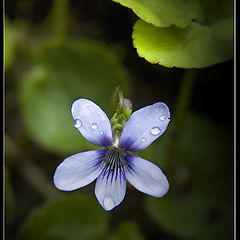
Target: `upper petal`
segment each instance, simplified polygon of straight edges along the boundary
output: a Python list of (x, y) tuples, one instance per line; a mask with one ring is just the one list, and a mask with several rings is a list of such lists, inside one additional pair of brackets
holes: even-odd
[(97, 179), (95, 189), (95, 194), (97, 199), (100, 204), (106, 211), (110, 211), (111, 210), (120, 204), (124, 198), (126, 190), (126, 179), (124, 173), (124, 172), (119, 169), (114, 171), (110, 171), (106, 169), (104, 169), (100, 176)]
[(58, 166), (56, 170), (53, 178), (55, 186), (60, 190), (69, 191), (77, 189), (82, 187), (90, 183), (96, 179), (100, 174), (103, 168), (102, 160), (106, 152), (105, 148), (100, 150), (92, 151), (88, 151), (76, 154), (67, 158)]
[(130, 151), (140, 151), (144, 149), (148, 146), (160, 136), (161, 136), (166, 129), (170, 120), (170, 113), (168, 108), (166, 104), (161, 102), (158, 102), (154, 104), (147, 106), (136, 111), (131, 115), (129, 119), (126, 123), (123, 129), (120, 137), (119, 146), (120, 147)]
[(137, 189), (140, 191), (155, 197), (161, 197), (166, 194), (169, 188), (169, 184), (167, 179), (159, 167), (152, 163), (139, 157), (135, 156), (131, 154), (127, 153), (126, 158), (128, 166), (125, 172), (127, 180)]
[(108, 146), (112, 145), (112, 133), (110, 121), (105, 113), (100, 107), (90, 100), (81, 98), (73, 102), (71, 110), (74, 121), (74, 125), (88, 141), (95, 145), (100, 146)]

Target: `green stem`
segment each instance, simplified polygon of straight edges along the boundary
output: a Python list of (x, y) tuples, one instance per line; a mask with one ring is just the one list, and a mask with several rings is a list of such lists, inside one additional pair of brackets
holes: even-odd
[(197, 72), (196, 70), (185, 70), (180, 88), (179, 93), (177, 97), (176, 103), (175, 120), (175, 127), (177, 128), (181, 128), (183, 125), (185, 121), (186, 113), (187, 113), (191, 98), (195, 82), (196, 78)]
[(179, 144), (179, 141), (183, 126), (185, 122), (186, 117), (191, 99), (192, 94), (196, 80), (197, 71), (195, 70), (185, 70), (182, 81), (176, 101), (175, 115), (173, 119), (172, 126), (172, 133), (171, 138), (168, 155), (169, 167), (170, 169), (174, 169), (176, 158), (177, 160), (177, 152)]
[(52, 22), (53, 33), (60, 36), (65, 36), (67, 32), (67, 28), (69, 12), (68, 4), (69, 4), (68, 0), (54, 0), (53, 5), (51, 16)]

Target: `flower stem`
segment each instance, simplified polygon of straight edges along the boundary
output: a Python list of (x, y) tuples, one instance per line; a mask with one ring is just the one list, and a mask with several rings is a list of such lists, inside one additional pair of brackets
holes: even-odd
[(175, 116), (173, 117), (171, 139), (169, 148), (168, 157), (169, 165), (170, 169), (174, 169), (175, 164), (177, 156), (177, 148), (178, 150), (180, 136), (184, 125), (190, 102), (194, 87), (195, 81), (196, 83), (197, 70), (196, 70), (190, 69), (192, 70), (185, 70), (182, 80), (182, 81), (176, 101), (175, 112)]
[(182, 127), (185, 120), (186, 114), (188, 110), (189, 105), (193, 90), (196, 78), (197, 72), (198, 71), (194, 70), (190, 69), (192, 70), (185, 70), (179, 92), (177, 98), (176, 103), (175, 120), (175, 124), (176, 128), (180, 128)]
[(69, 4), (68, 0), (54, 0), (52, 9), (51, 16), (52, 23), (53, 33), (60, 36), (65, 36), (67, 32), (68, 19), (69, 13), (68, 4)]
[(123, 128), (125, 124), (129, 118), (132, 112), (132, 102), (128, 99), (124, 98), (124, 96), (120, 86), (117, 86), (114, 92), (113, 97), (114, 103), (116, 98), (118, 95), (118, 102), (116, 110), (113, 116), (110, 120), (111, 125), (112, 129), (113, 137), (113, 144), (116, 148), (118, 145), (120, 136)]

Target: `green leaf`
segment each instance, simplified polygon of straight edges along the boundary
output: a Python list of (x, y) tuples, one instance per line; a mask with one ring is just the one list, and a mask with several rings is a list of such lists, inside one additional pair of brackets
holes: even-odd
[(232, 58), (233, 54), (233, 0), (185, 0), (181, 1), (177, 0), (165, 0), (161, 1), (155, 0), (112, 0), (132, 9), (141, 19), (136, 22), (134, 26), (133, 37), (133, 44), (137, 51), (140, 57), (144, 58), (151, 63), (157, 63), (166, 67), (193, 68), (202, 68), (226, 61)]
[(139, 0), (114, 0), (112, 1), (117, 2), (133, 10), (133, 11), (139, 18), (148, 23), (150, 23), (157, 27), (163, 27), (165, 28), (174, 25), (180, 28), (183, 28), (189, 25), (194, 21), (203, 24), (210, 24), (218, 20), (225, 18), (233, 18), (233, 0), (180, 0)]
[(191, 68), (203, 68), (231, 59), (233, 55), (233, 23), (231, 18), (229, 19), (223, 19), (213, 23), (212, 25), (203, 25), (193, 22), (187, 27), (183, 29), (178, 28), (173, 26), (169, 28), (159, 28), (140, 20), (137, 21), (134, 26), (133, 37), (133, 44), (137, 51), (139, 56), (144, 58), (151, 63), (157, 63), (166, 67)]
[(145, 239), (139, 230), (138, 226), (135, 222), (131, 221), (125, 221), (118, 225), (118, 226), (116, 230), (112, 233), (108, 239), (109, 240), (123, 240), (121, 239), (128, 240), (143, 240)]
[(20, 90), (21, 109), (25, 126), (31, 137), (39, 144), (49, 150), (59, 153), (70, 153), (77, 152), (86, 148), (89, 144), (73, 126), (73, 120), (71, 114), (71, 105), (73, 101), (79, 98), (86, 98), (91, 100), (98, 104), (107, 114), (111, 114), (110, 107), (110, 100), (115, 87), (119, 85), (123, 88), (125, 93), (129, 95), (129, 88), (126, 70), (116, 56), (107, 46), (100, 42), (92, 41), (83, 41), (79, 42), (70, 40), (63, 40), (51, 39), (40, 49), (34, 55), (34, 59), (33, 66), (30, 72), (26, 75), (21, 83)]
[(100, 206), (93, 197), (90, 197), (83, 195), (70, 194), (57, 200), (48, 202), (43, 206), (37, 209), (33, 210), (25, 221), (20, 230), (20, 239), (23, 240), (33, 239), (38, 240), (80, 240), (103, 239), (108, 227), (108, 215)]
[[(174, 159), (169, 159), (169, 148), (171, 144), (172, 136), (172, 132), (175, 128), (174, 124), (169, 126), (170, 128), (165, 137), (160, 141), (153, 145), (151, 150), (152, 154), (151, 159), (155, 159), (155, 163), (160, 166), (167, 176), (170, 183), (170, 189), (166, 196), (160, 199), (147, 197), (145, 204), (146, 210), (159, 227), (181, 238), (197, 240), (204, 239), (208, 240), (215, 239), (230, 239), (234, 236), (232, 231), (233, 223), (233, 166), (232, 137), (224, 126), (218, 125), (207, 118), (197, 114), (193, 114), (187, 117), (179, 140), (179, 144), (175, 149)], [(173, 171), (166, 171), (169, 167)]]
[(163, 1), (155, 0), (112, 0), (119, 3), (126, 7), (131, 8), (136, 15), (140, 18), (146, 22), (150, 23), (158, 27), (168, 27), (172, 25), (175, 25), (182, 28), (190, 24), (192, 20), (202, 20), (203, 18), (201, 6), (198, 0), (185, 0), (181, 1), (177, 0), (161, 0)]

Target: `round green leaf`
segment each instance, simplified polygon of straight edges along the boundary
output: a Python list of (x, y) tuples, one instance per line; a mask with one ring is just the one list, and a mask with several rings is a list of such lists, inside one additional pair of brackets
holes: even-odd
[(150, 23), (157, 27), (168, 27), (174, 25), (178, 27), (183, 28), (191, 24), (192, 20), (198, 22), (202, 24), (209, 24), (215, 21), (219, 20), (223, 18), (233, 18), (233, 0), (181, 0), (183, 1), (175, 0), (116, 0), (112, 1), (117, 2), (133, 10), (133, 11), (139, 18), (148, 23)]
[(112, 0), (119, 3), (126, 7), (131, 8), (136, 15), (140, 18), (146, 22), (150, 23), (158, 27), (168, 27), (172, 25), (175, 25), (179, 27), (185, 27), (190, 24), (192, 20), (202, 20), (203, 18), (201, 7), (198, 0), (186, 0), (182, 1), (176, 0), (161, 0), (163, 1), (155, 0)]
[[(191, 68), (203, 68), (231, 59), (233, 55), (232, 26), (232, 19), (219, 22), (216, 22), (212, 25), (201, 25), (193, 21), (188, 27), (181, 29), (173, 26), (169, 28), (159, 28), (140, 20), (137, 21), (134, 26), (133, 37), (133, 44), (137, 51), (140, 57), (144, 58), (151, 63), (157, 63), (166, 67)], [(219, 33), (224, 30), (224, 34)]]
[(80, 240), (103, 239), (108, 227), (108, 215), (95, 200), (94, 197), (90, 197), (82, 195), (71, 194), (60, 199), (48, 202), (43, 206), (37, 209), (33, 210), (25, 221), (20, 230), (20, 239), (25, 240), (33, 240), (31, 239), (40, 240)]
[[(224, 126), (219, 126), (212, 122), (207, 118), (200, 115), (193, 114), (187, 117), (174, 153), (171, 157), (175, 159), (169, 159), (169, 147), (171, 146), (173, 137), (171, 133), (175, 127), (173, 122), (166, 136), (160, 141), (158, 141), (153, 145), (151, 150), (152, 154), (151, 159), (156, 159), (155, 163), (160, 166), (169, 179), (170, 185), (170, 189), (166, 196), (160, 199), (147, 197), (145, 204), (146, 209), (152, 219), (158, 224), (160, 228), (164, 229), (170, 233), (185, 239), (204, 239), (208, 240), (215, 239), (232, 239), (233, 215), (233, 157), (231, 136), (228, 131)], [(173, 170), (167, 172), (168, 168)]]
[(112, 233), (108, 239), (109, 240), (123, 240), (121, 239), (128, 240), (143, 240), (145, 239), (141, 233), (139, 229), (137, 224), (135, 222), (131, 221), (125, 221), (118, 225), (118, 226), (116, 230)]
[(110, 101), (114, 90), (117, 85), (120, 85), (127, 96), (130, 92), (125, 69), (116, 56), (107, 46), (100, 42), (90, 41), (75, 42), (77, 41), (51, 39), (40, 49), (34, 55), (33, 67), (30, 72), (26, 75), (21, 83), (20, 90), (21, 109), (25, 126), (32, 139), (47, 149), (59, 153), (73, 153), (83, 149), (89, 144), (73, 126), (73, 120), (71, 114), (71, 106), (73, 101), (79, 98), (86, 98), (91, 100), (98, 104), (110, 116)]

